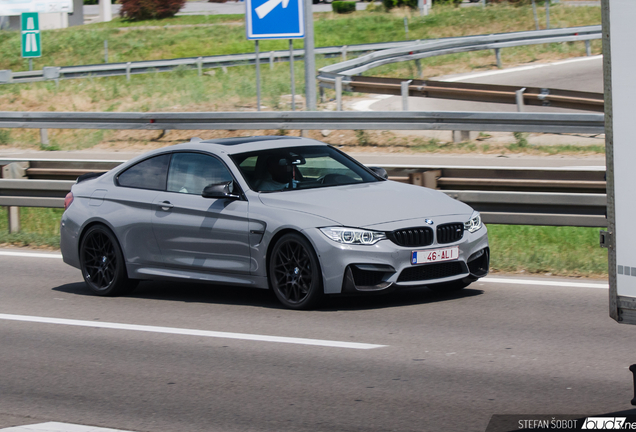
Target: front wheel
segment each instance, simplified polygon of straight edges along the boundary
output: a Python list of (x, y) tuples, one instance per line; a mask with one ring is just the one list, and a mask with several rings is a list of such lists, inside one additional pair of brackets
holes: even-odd
[(95, 294), (102, 296), (116, 296), (132, 291), (138, 282), (127, 277), (123, 255), (114, 234), (107, 228), (101, 225), (96, 225), (89, 228), (81, 241), (80, 250), (80, 261), (82, 274), (89, 289)]
[(269, 264), (269, 276), (270, 284), (275, 294), (281, 303), (290, 309), (309, 309), (316, 306), (323, 296), (322, 276), (318, 259), (312, 245), (301, 235), (294, 233), (290, 233), (282, 236), (273, 247)]

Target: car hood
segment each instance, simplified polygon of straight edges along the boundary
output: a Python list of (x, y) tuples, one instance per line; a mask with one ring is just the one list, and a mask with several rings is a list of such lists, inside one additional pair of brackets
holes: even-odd
[(266, 206), (307, 213), (329, 219), (343, 226), (358, 227), (369, 227), (375, 225), (403, 220), (427, 218), (448, 215), (466, 215), (466, 220), (473, 211), (470, 207), (435, 190), (391, 181), (383, 181), (363, 184), (326, 187), (316, 189), (298, 190), (259, 194), (261, 202)]

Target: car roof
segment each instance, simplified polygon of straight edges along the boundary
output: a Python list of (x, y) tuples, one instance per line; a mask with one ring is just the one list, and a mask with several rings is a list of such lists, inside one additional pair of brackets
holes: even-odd
[(170, 150), (191, 150), (210, 151), (214, 153), (222, 152), (230, 155), (260, 150), (266, 150), (291, 147), (304, 146), (327, 145), (323, 142), (311, 139), (299, 137), (277, 136), (254, 136), (250, 137), (244, 137), (202, 140), (194, 138), (188, 143), (181, 144), (170, 147)]
[(316, 140), (299, 137), (275, 136), (254, 136), (250, 137), (228, 138), (221, 139), (203, 140), (199, 138), (192, 138), (190, 142), (155, 149), (131, 159), (121, 166), (117, 167), (119, 171), (155, 155), (177, 151), (194, 151), (209, 152), (215, 154), (223, 153), (229, 155), (237, 154), (261, 150), (267, 150), (303, 146), (329, 146), (326, 143)]

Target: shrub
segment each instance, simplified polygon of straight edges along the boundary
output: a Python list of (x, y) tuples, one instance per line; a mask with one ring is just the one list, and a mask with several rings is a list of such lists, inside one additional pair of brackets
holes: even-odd
[(387, 10), (389, 10), (393, 8), (398, 7), (408, 6), (409, 8), (416, 9), (418, 8), (418, 0), (382, 0), (382, 2), (384, 6)]
[[(83, 4), (86, 5), (97, 5), (99, 4), (99, 0), (83, 0)], [(114, 4), (115, 4), (117, 0), (111, 0), (111, 3)]]
[(120, 10), (120, 16), (129, 20), (160, 19), (174, 16), (183, 6), (186, 0), (120, 0), (122, 6)]
[(356, 3), (353, 1), (333, 1), (332, 4), (332, 8), (333, 12), (341, 14), (354, 12), (356, 9)]
[[(400, 7), (407, 6), (412, 9), (418, 9), (418, 0), (381, 0), (386, 9), (391, 9), (396, 7)], [(433, 0), (433, 4), (452, 4), (459, 5), (463, 0)]]
[(386, 10), (386, 8), (381, 4), (377, 4), (373, 1), (370, 1), (368, 4), (367, 8), (365, 10), (368, 12), (385, 12)]

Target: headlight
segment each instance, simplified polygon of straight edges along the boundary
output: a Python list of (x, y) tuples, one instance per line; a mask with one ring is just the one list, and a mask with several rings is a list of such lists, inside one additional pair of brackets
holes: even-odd
[(480, 216), (479, 212), (475, 211), (474, 211), (469, 221), (465, 222), (464, 225), (465, 230), (467, 230), (471, 233), (478, 231), (482, 226), (481, 216)]
[(351, 228), (341, 227), (325, 227), (327, 228), (319, 228), (327, 237), (336, 242), (344, 244), (365, 245), (372, 245), (381, 240), (386, 239), (386, 235), (382, 232)]

